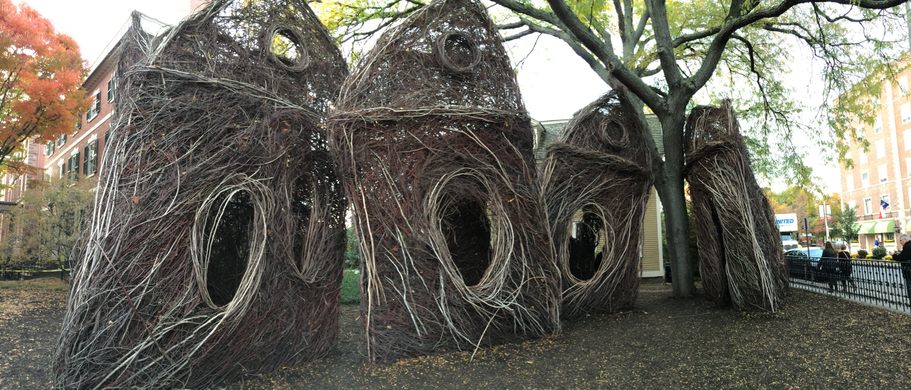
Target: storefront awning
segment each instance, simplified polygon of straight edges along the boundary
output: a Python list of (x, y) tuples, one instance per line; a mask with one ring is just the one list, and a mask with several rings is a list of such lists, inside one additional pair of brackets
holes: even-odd
[(877, 224), (876, 221), (863, 221), (865, 222), (860, 222), (856, 224), (858, 227), (858, 234), (873, 234)]
[(895, 225), (895, 220), (887, 220), (883, 221), (876, 222), (873, 233), (894, 233)]

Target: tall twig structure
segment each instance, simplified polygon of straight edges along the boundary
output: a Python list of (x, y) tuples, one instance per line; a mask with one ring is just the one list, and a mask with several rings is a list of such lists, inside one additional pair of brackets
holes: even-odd
[(593, 312), (613, 312), (632, 305), (638, 292), (642, 227), (653, 178), (645, 137), (649, 136), (648, 130), (637, 117), (632, 107), (614, 92), (610, 92), (577, 112), (568, 124), (559, 142), (550, 146), (540, 176), (549, 222), (562, 279), (562, 316), (566, 319)]
[(740, 310), (756, 309), (774, 311), (780, 306), (784, 291), (787, 287), (787, 276), (781, 244), (770, 205), (756, 181), (750, 165), (748, 153), (732, 109), (728, 103), (721, 107), (700, 106), (693, 109), (688, 117), (685, 132), (687, 158), (686, 175), (694, 211), (702, 281), (707, 299), (722, 304), (730, 303)]
[(507, 338), (541, 336), (558, 330), (558, 282), (535, 178), (531, 127), (499, 35), (482, 6), (473, 0), (434, 1), (383, 35), (346, 82), (330, 127), (332, 147), (336, 150), (347, 193), (354, 205), (362, 262), (361, 316), (365, 322), (369, 357), (374, 360), (385, 360), (448, 349), (472, 350), (481, 345)]
[(64, 388), (126, 387), (200, 387), (324, 354), (334, 342), (337, 326), (346, 203), (329, 155), (322, 122), (348, 70), (331, 37), (302, 0), (216, 1), (159, 37), (149, 37), (136, 23), (124, 39), (117, 77), (118, 92), (111, 140), (107, 143), (87, 244), (76, 259), (72, 290), (55, 360), (55, 385)]

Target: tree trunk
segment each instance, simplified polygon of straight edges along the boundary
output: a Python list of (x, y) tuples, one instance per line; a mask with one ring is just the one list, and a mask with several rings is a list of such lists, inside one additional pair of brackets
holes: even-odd
[(684, 109), (660, 119), (662, 125), (664, 144), (665, 160), (657, 174), (656, 186), (665, 214), (665, 230), (667, 235), (668, 253), (670, 260), (674, 296), (678, 298), (685, 298), (692, 297), (695, 290), (693, 272), (688, 255), (689, 241), (689, 230), (683, 179), (684, 157), (683, 127), (685, 122)]

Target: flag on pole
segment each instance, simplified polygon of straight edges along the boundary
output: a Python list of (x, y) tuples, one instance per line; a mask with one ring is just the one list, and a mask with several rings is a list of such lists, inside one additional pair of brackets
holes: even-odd
[(881, 206), (879, 218), (882, 219), (884, 216), (884, 211), (889, 207), (889, 203), (886, 200), (882, 199), (880, 201), (880, 206)]

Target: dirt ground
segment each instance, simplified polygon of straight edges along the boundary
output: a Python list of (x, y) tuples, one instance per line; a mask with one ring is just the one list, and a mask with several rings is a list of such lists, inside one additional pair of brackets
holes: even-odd
[[(363, 355), (362, 332), (355, 306), (344, 306), (338, 347), (326, 358), (231, 384), (229, 388), (666, 388), (903, 388), (911, 386), (911, 317), (838, 300), (834, 297), (792, 290), (786, 307), (775, 315), (744, 314), (712, 307), (699, 300), (674, 300), (667, 285), (647, 284), (642, 287), (636, 309), (618, 314), (593, 316), (564, 326), (564, 332), (557, 337), (481, 349), (472, 361), (469, 352), (427, 356), (384, 365), (367, 363)], [(11, 288), (0, 285), (0, 388), (48, 388), (49, 367), (66, 291), (58, 287)]]

